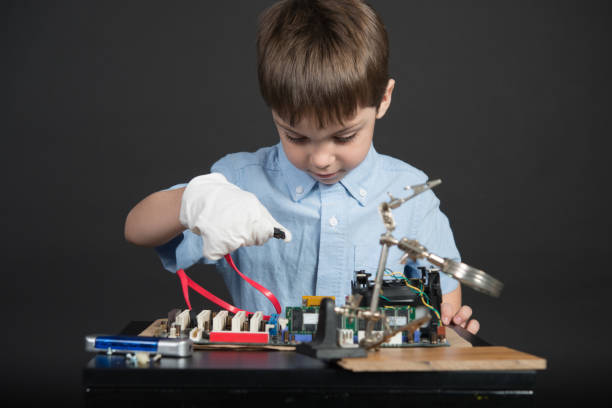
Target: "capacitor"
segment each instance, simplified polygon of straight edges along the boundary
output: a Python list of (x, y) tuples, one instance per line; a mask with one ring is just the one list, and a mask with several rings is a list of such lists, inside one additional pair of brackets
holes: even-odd
[(440, 341), (444, 341), (446, 340), (445, 327), (443, 326), (438, 326), (437, 331), (438, 337)]

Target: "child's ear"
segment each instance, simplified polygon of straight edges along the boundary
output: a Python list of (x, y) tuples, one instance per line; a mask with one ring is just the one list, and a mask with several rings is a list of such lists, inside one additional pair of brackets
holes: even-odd
[(385, 92), (379, 105), (377, 111), (376, 115), (376, 119), (379, 119), (383, 117), (391, 104), (392, 94), (395, 84), (395, 79), (389, 79)]

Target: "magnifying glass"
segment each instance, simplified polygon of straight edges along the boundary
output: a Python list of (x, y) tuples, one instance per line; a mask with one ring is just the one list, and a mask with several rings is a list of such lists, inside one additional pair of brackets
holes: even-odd
[(407, 257), (414, 259), (425, 259), (440, 268), (442, 272), (449, 274), (462, 283), (475, 290), (493, 297), (499, 297), (503, 288), (503, 283), (483, 271), (470, 266), (464, 263), (454, 261), (450, 259), (441, 257), (435, 254), (428, 252), (426, 248), (417, 241), (403, 238), (398, 242), (398, 247), (406, 253), (401, 260), (405, 262)]

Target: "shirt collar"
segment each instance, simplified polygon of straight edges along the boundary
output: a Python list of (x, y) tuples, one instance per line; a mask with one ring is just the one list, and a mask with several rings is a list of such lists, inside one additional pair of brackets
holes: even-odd
[(282, 172), (288, 188), (291, 198), (296, 202), (305, 197), (306, 197), (316, 184), (316, 181), (309, 175), (305, 172), (297, 168), (288, 160), (281, 143), (277, 144), (279, 163), (280, 169)]
[(368, 153), (365, 158), (361, 163), (342, 178), (339, 182), (344, 186), (351, 196), (359, 202), (364, 207), (367, 203), (367, 199), (369, 192), (369, 185), (368, 181), (371, 180), (376, 162), (378, 157), (378, 154), (374, 148), (373, 144), (371, 144)]
[[(361, 163), (342, 178), (339, 183), (345, 187), (349, 194), (363, 206), (367, 205), (367, 197), (369, 192), (368, 181), (372, 175), (378, 155), (372, 144), (365, 158)], [(289, 190), (289, 193), (294, 201), (298, 201), (307, 196), (317, 183), (317, 181), (307, 173), (297, 168), (288, 160), (281, 143), (277, 145), (278, 150), (279, 166), (283, 174)]]

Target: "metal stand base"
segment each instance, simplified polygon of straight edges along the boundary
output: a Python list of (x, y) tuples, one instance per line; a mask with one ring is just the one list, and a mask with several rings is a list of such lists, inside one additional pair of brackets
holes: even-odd
[(338, 345), (337, 334), (337, 315), (334, 309), (334, 300), (327, 298), (322, 300), (320, 307), (317, 328), (312, 343), (299, 344), (296, 348), (296, 352), (310, 356), (322, 360), (335, 360), (345, 358), (366, 357), (368, 352), (364, 349), (359, 347), (355, 348), (343, 348)]

